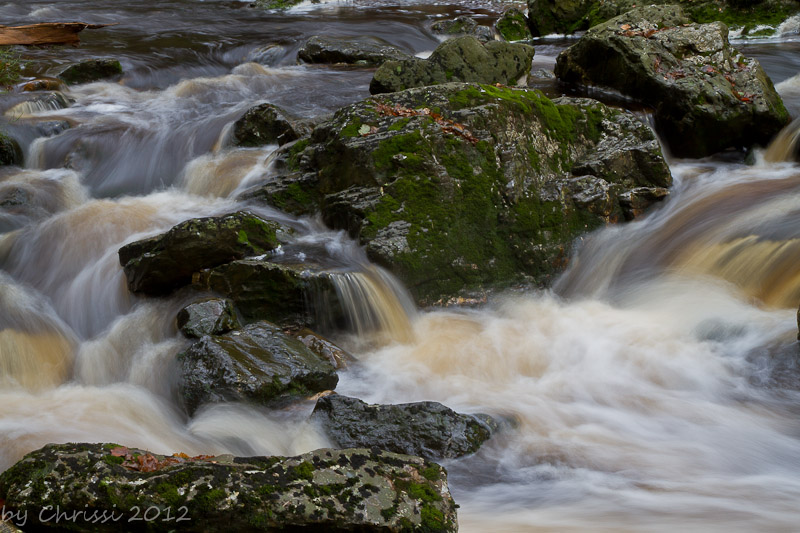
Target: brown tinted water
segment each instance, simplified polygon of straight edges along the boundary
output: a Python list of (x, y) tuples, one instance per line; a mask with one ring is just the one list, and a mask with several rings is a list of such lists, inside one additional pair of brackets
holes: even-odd
[[(26, 73), (52, 75), (73, 58), (120, 57), (126, 73), (121, 81), (71, 87), (69, 109), (17, 108), (3, 125), (24, 143), (29, 169), (5, 169), (0, 175), (0, 192), (21, 186), (32, 195), (37, 210), (0, 213), (0, 471), (47, 442), (112, 441), (165, 453), (293, 454), (328, 445), (324, 435), (304, 421), (310, 405), (285, 414), (233, 403), (208, 407), (189, 419), (174, 400), (174, 359), (185, 345), (172, 320), (189, 295), (152, 300), (129, 295), (116, 257), (120, 245), (160, 232), (187, 218), (225, 213), (245, 207), (294, 227), (297, 238), (283, 249), (283, 261), (323, 264), (331, 269), (352, 330), (338, 338), (360, 360), (341, 373), (339, 391), (375, 402), (440, 401), (459, 411), (489, 413), (504, 421), (505, 429), (472, 458), (446, 463), (463, 531), (793, 531), (800, 519), (800, 408), (795, 315), (800, 296), (800, 165), (790, 162), (792, 130), (753, 166), (727, 161), (671, 161), (675, 182), (670, 199), (642, 220), (586, 235), (569, 269), (552, 290), (500, 296), (481, 309), (413, 311), (397, 282), (370, 265), (353, 241), (314, 222), (233, 200), (239, 190), (269, 177), (271, 148), (234, 150), (224, 144), (230, 123), (251, 105), (268, 100), (302, 116), (320, 116), (366, 96), (370, 70), (295, 65), (296, 50), (312, 34), (375, 35), (415, 53), (431, 51), (439, 41), (428, 29), (436, 18), (470, 13), (489, 23), (505, 4), (474, 2), (334, 2), (275, 14), (251, 9), (246, 2), (177, 0), (157, 3), (34, 0), (0, 3), (4, 24), (72, 20), (120, 25), (82, 33), (80, 48), (24, 50), (34, 63)], [(800, 107), (800, 42), (792, 38), (741, 45), (764, 62), (791, 110)], [(537, 45), (537, 67), (547, 67), (570, 40), (551, 39)], [(37, 138), (34, 121), (67, 120), (73, 127), (52, 138)], [(0, 95), (3, 113), (20, 102), (19, 94)], [(560, 87), (539, 81), (552, 94)]]

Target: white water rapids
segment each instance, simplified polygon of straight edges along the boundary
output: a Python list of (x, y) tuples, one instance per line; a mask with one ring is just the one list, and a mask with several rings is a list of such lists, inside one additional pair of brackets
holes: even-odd
[[(252, 14), (243, 3), (171, 1), (163, 7), (190, 10), (181, 22), (113, 0), (106, 11), (82, 1), (56, 3), (37, 0), (28, 4), (0, 4), (0, 15), (25, 21), (45, 9), (49, 17), (124, 22), (74, 53), (119, 52), (131, 75), (120, 83), (97, 83), (71, 88), (72, 108), (15, 114), (7, 125), (25, 140), (27, 168), (0, 172), (0, 191), (27, 190), (35, 210), (0, 210), (0, 472), (46, 442), (116, 442), (164, 453), (262, 455), (299, 453), (329, 445), (323, 434), (305, 421), (313, 402), (279, 413), (239, 403), (207, 407), (189, 419), (175, 400), (174, 359), (187, 344), (174, 325), (174, 316), (193, 296), (185, 291), (164, 299), (139, 298), (128, 293), (116, 254), (122, 244), (162, 232), (187, 218), (222, 214), (246, 207), (295, 227), (298, 240), (284, 252), (342, 267), (342, 298), (373, 301), (371, 310), (354, 310), (350, 322), (381, 326), (386, 335), (337, 338), (360, 360), (340, 373), (339, 392), (382, 404), (434, 399), (460, 412), (491, 414), (502, 421), (503, 429), (473, 457), (446, 463), (462, 532), (548, 531), (726, 531), (797, 532), (800, 517), (800, 375), (796, 314), (800, 293), (800, 164), (783, 161), (797, 128), (785, 135), (783, 155), (766, 157), (754, 166), (714, 161), (672, 161), (675, 184), (667, 201), (636, 222), (610, 227), (585, 237), (568, 271), (549, 292), (508, 293), (475, 310), (431, 310), (409, 315), (403, 303), (360, 274), (367, 260), (353, 241), (314, 222), (233, 200), (240, 190), (269, 176), (271, 148), (235, 150), (225, 145), (227, 127), (247, 108), (266, 100), (286, 107), (298, 115), (319, 115), (366, 96), (369, 72), (297, 66), (290, 59), (302, 38), (320, 30), (312, 7), (280, 17)], [(467, 12), (486, 17), (494, 6), (463, 4), (328, 9), (332, 31), (361, 33), (378, 19), (381, 36), (418, 54), (439, 42), (417, 20)], [(792, 41), (782, 41), (773, 48), (775, 73), (798, 68)], [(790, 110), (800, 110), (800, 77), (787, 74), (776, 80)], [(72, 127), (55, 137), (35, 139), (31, 123), (66, 119)], [(138, 19), (164, 34), (149, 40), (136, 31)], [(40, 60), (65, 61), (60, 52), (33, 51)], [(240, 18), (226, 24), (215, 10), (225, 10)], [(276, 34), (274, 47), (264, 47), (269, 32)]]

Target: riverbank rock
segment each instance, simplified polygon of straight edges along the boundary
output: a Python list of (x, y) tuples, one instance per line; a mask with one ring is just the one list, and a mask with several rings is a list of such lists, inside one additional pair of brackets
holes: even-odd
[[(634, 0), (528, 0), (528, 21), (532, 33), (537, 36), (556, 33), (565, 34), (586, 30), (643, 4)], [(720, 21), (729, 26), (742, 28), (744, 33), (750, 33), (756, 26), (765, 25), (776, 27), (788, 18), (800, 12), (800, 4), (795, 0), (734, 1), (716, 0), (649, 0), (645, 5), (671, 5), (680, 4), (691, 21), (701, 23)]]
[(311, 350), (319, 356), (328, 359), (334, 366), (337, 369), (345, 368), (348, 364), (356, 360), (354, 356), (341, 348), (326, 338), (307, 328), (305, 328), (296, 334), (296, 338), (299, 340)]
[(125, 245), (119, 251), (119, 257), (131, 291), (154, 295), (160, 295), (191, 282), (193, 273), (248, 256), (261, 255), (276, 248), (288, 230), (277, 223), (264, 220), (248, 212), (238, 212), (226, 216), (191, 219), (174, 226), (167, 233)]
[(528, 26), (528, 22), (523, 12), (515, 6), (506, 10), (497, 21), (495, 25), (495, 29), (502, 38), (508, 41), (514, 41), (529, 40), (533, 37)]
[(368, 36), (338, 37), (329, 36), (312, 36), (298, 52), (298, 60), (308, 63), (347, 64), (366, 66), (378, 66), (389, 60), (400, 60), (409, 59), (411, 55), (379, 38)]
[(656, 126), (674, 154), (681, 157), (703, 157), (730, 147), (765, 146), (789, 120), (789, 116), (771, 82), (757, 60), (745, 57), (729, 45), (727, 28), (723, 23), (691, 24), (678, 6), (649, 6), (635, 9), (589, 30), (576, 44), (559, 54), (555, 73), (564, 82), (610, 87), (642, 101), (655, 109)]
[(118, 60), (110, 59), (92, 59), (71, 65), (59, 73), (57, 77), (68, 84), (73, 85), (92, 82), (107, 79), (114, 79), (120, 77), (123, 73), (122, 66)]
[(494, 40), (494, 33), (490, 27), (481, 25), (474, 19), (466, 15), (462, 15), (454, 19), (442, 20), (434, 22), (431, 26), (431, 32), (435, 34), (453, 37), (466, 35), (474, 37), (482, 42), (486, 42)]
[[(377, 96), (339, 110), (332, 120), (317, 127), (310, 138), (285, 149), (275, 163), (278, 171), (286, 174), (267, 185), (275, 195), (264, 194), (261, 198), (284, 205), (289, 197), (309, 214), (319, 209), (328, 226), (349, 231), (364, 244), (370, 258), (389, 269), (408, 287), (423, 306), (464, 291), (524, 281), (544, 285), (566, 265), (573, 239), (590, 230), (624, 218), (620, 199), (635, 188), (666, 188), (672, 180), (653, 131), (630, 113), (612, 109), (594, 100), (561, 98), (553, 102), (538, 91), (486, 85), (454, 83)], [(288, 183), (281, 192), (274, 183)]]
[(193, 338), (198, 338), (208, 335), (221, 335), (240, 327), (231, 301), (218, 298), (211, 298), (188, 305), (177, 314), (177, 326), (186, 337)]
[[(450, 494), (444, 468), (421, 458), (378, 450), (356, 449), (341, 450), (321, 449), (293, 457), (263, 457), (203, 456), (191, 458), (183, 454), (165, 456), (112, 444), (51, 444), (29, 454), (0, 476), (0, 501), (4, 501), (6, 511), (28, 517), (26, 530), (69, 530), (105, 532), (128, 530), (161, 532), (178, 531), (210, 533), (244, 531), (414, 532), (457, 532), (456, 506)], [(57, 523), (55, 512), (65, 513)]]
[(181, 391), (188, 413), (193, 414), (201, 404), (228, 401), (246, 401), (267, 405), (280, 405), (312, 395), (318, 392), (335, 388), (338, 378), (334, 367), (327, 358), (319, 356), (307, 348), (302, 342), (283, 333), (281, 329), (269, 322), (261, 321), (221, 336), (207, 336), (194, 343), (187, 351), (179, 355), (182, 380)]
[(234, 123), (232, 135), (232, 142), (235, 146), (254, 147), (270, 144), (282, 145), (295, 140), (309, 133), (310, 130), (299, 122), (289, 118), (283, 110), (278, 107), (268, 103), (264, 103), (249, 109)]
[(473, 453), (491, 436), (490, 425), (472, 416), (460, 414), (437, 402), (422, 402), (392, 405), (370, 405), (358, 399), (333, 393), (319, 398), (311, 418), (320, 425), (332, 441), (343, 448), (361, 447), (370, 448), (375, 447), (394, 452), (420, 456), (432, 460), (454, 458)]
[(374, 94), (399, 91), (410, 88), (460, 81), (510, 85), (514, 85), (526, 78), (530, 71), (534, 52), (533, 47), (522, 44), (493, 41), (483, 44), (472, 36), (465, 36), (448, 40), (438, 46), (427, 60), (416, 58), (400, 61), (390, 61), (383, 64), (375, 73), (370, 85), (370, 93)]

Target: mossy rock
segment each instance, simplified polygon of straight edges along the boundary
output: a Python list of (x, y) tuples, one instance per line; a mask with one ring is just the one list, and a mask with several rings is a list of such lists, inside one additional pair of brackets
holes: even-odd
[(321, 357), (307, 348), (302, 342), (283, 333), (281, 329), (269, 322), (261, 321), (221, 336), (207, 336), (194, 343), (187, 351), (179, 355), (182, 380), (181, 391), (187, 411), (192, 415), (201, 404), (230, 401), (245, 401), (266, 405), (280, 405), (312, 395), (318, 392), (335, 388), (338, 378), (334, 367), (327, 358)]
[[(457, 531), (456, 506), (448, 490), (446, 470), (422, 458), (378, 450), (358, 449), (337, 450), (322, 449), (292, 457), (240, 457), (226, 456), (189, 458), (184, 455), (165, 456), (112, 444), (50, 444), (27, 455), (0, 476), (0, 498), (7, 512), (29, 517), (25, 531), (64, 530), (112, 532), (123, 530), (160, 532), (179, 531), (212, 533), (234, 531), (294, 531), (448, 533)], [(55, 508), (70, 520), (54, 521)], [(136, 467), (137, 463), (150, 465), (147, 469)]]
[[(572, 33), (586, 30), (644, 4), (635, 0), (528, 0), (529, 13), (528, 18), (530, 27), (534, 35), (538, 36), (556, 33)], [(719, 21), (733, 27), (741, 27), (746, 33), (760, 24), (775, 27), (788, 18), (800, 12), (800, 4), (795, 0), (730, 1), (720, 0), (649, 0), (645, 5), (680, 5), (685, 11), (691, 21), (701, 23)]]
[(122, 66), (118, 60), (110, 59), (92, 59), (71, 65), (59, 73), (57, 77), (68, 84), (72, 85), (92, 82), (107, 79), (115, 79), (120, 77), (123, 73)]
[(529, 28), (527, 19), (522, 11), (517, 8), (513, 7), (506, 10), (501, 16), (495, 24), (495, 28), (500, 36), (507, 41), (520, 41), (533, 39)]
[(756, 59), (746, 57), (730, 46), (727, 27), (723, 23), (691, 24), (679, 6), (649, 6), (635, 9), (592, 28), (576, 43), (558, 56), (555, 73), (564, 82), (610, 87), (655, 108), (656, 127), (675, 155), (682, 157), (703, 157), (725, 149), (765, 145), (789, 122), (789, 116), (772, 83)]
[(23, 161), (23, 153), (19, 144), (16, 140), (5, 134), (0, 131), (0, 166), (15, 165), (21, 165)]
[(308, 133), (300, 122), (292, 119), (280, 108), (268, 103), (264, 103), (248, 109), (233, 125), (232, 142), (234, 146), (255, 147), (270, 144), (282, 145), (296, 140), (303, 135)]
[(191, 282), (193, 273), (249, 256), (261, 255), (276, 248), (291, 231), (275, 222), (264, 220), (250, 212), (238, 212), (224, 216), (190, 219), (177, 225), (164, 234), (125, 245), (119, 251), (119, 257), (131, 291), (154, 295), (162, 295)]
[(621, 200), (630, 189), (668, 187), (672, 181), (654, 133), (630, 113), (612, 109), (589, 99), (548, 99), (538, 91), (486, 85), (452, 83), (377, 96), (339, 110), (331, 120), (317, 127), (300, 152), (283, 151), (275, 165), (287, 169), (289, 184), (299, 176), (313, 176), (304, 182), (312, 206), (318, 206), (327, 225), (348, 231), (365, 245), (370, 257), (400, 277), (422, 305), (462, 291), (523, 281), (546, 285), (566, 265), (572, 240), (583, 233), (626, 217)]
[(495, 41), (483, 43), (471, 36), (463, 36), (446, 41), (437, 47), (428, 59), (413, 58), (402, 61), (388, 61), (378, 68), (370, 84), (370, 92), (373, 94), (398, 91), (411, 88), (459, 81), (509, 85), (514, 85), (529, 75), (534, 54), (534, 49), (528, 45)]
[(462, 15), (454, 19), (441, 20), (434, 22), (431, 26), (432, 33), (440, 35), (452, 37), (468, 35), (474, 37), (482, 42), (486, 42), (494, 40), (494, 33), (490, 27), (481, 25), (474, 19), (466, 15)]
[(304, 0), (255, 0), (251, 5), (257, 8), (269, 10), (285, 10), (301, 3)]
[(491, 435), (493, 424), (472, 416), (460, 414), (437, 402), (423, 402), (389, 405), (372, 405), (357, 399), (333, 393), (325, 396), (318, 400), (311, 418), (320, 425), (332, 441), (343, 448), (362, 447), (375, 447), (393, 452), (420, 456), (432, 460), (455, 458), (476, 452)]

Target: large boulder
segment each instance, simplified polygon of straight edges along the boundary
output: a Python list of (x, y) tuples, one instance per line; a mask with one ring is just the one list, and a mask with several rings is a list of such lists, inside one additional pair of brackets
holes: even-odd
[(162, 295), (191, 282), (193, 273), (249, 256), (261, 255), (276, 248), (288, 230), (275, 222), (267, 221), (249, 212), (239, 212), (223, 216), (191, 219), (175, 226), (164, 234), (125, 245), (119, 251), (119, 259), (127, 279), (129, 289), (133, 292), (140, 292), (151, 295)]
[(295, 140), (308, 133), (308, 127), (301, 122), (288, 117), (284, 111), (278, 107), (268, 103), (264, 103), (248, 109), (233, 125), (232, 142), (235, 146), (254, 147), (270, 144), (282, 145)]
[[(284, 205), (293, 187), (292, 197), (305, 199), (292, 205), (310, 212), (320, 208), (325, 221), (334, 228), (345, 229), (361, 240), (371, 258), (397, 274), (423, 305), (466, 289), (514, 283), (522, 278), (544, 284), (567, 264), (572, 240), (587, 231), (626, 217), (620, 199), (636, 188), (668, 188), (672, 179), (653, 131), (629, 112), (616, 110), (590, 99), (548, 99), (538, 91), (472, 84), (445, 84), (374, 97), (339, 110), (332, 120), (317, 127), (309, 140), (285, 149), (275, 165), (285, 176), (272, 181), (262, 199)], [(282, 191), (275, 183), (289, 183)]]
[(298, 60), (308, 63), (348, 64), (367, 66), (378, 66), (388, 60), (402, 60), (412, 57), (408, 53), (379, 38), (368, 36), (338, 37), (333, 36), (312, 36), (298, 52)]
[(490, 27), (481, 25), (474, 19), (466, 15), (462, 15), (454, 19), (441, 20), (434, 22), (431, 26), (432, 33), (449, 37), (469, 35), (483, 42), (494, 40), (494, 33)]
[(182, 309), (177, 316), (177, 326), (186, 337), (193, 338), (200, 338), (206, 335), (221, 335), (239, 327), (238, 320), (231, 300), (216, 298), (209, 298), (191, 304)]
[(679, 6), (650, 6), (635, 9), (592, 28), (575, 44), (557, 57), (556, 74), (564, 82), (610, 87), (654, 107), (657, 128), (675, 155), (683, 157), (704, 157), (729, 147), (746, 147), (756, 144), (764, 146), (789, 120), (789, 116), (772, 83), (757, 60), (745, 57), (729, 45), (727, 28), (723, 23), (690, 24)]
[(494, 41), (483, 44), (472, 36), (463, 36), (446, 41), (437, 47), (428, 59), (411, 58), (403, 61), (388, 61), (378, 68), (370, 84), (370, 92), (373, 94), (398, 91), (410, 88), (460, 81), (512, 85), (527, 77), (530, 72), (534, 51), (533, 47), (523, 44)]
[(322, 449), (292, 457), (234, 457), (229, 455), (190, 457), (184, 454), (165, 456), (112, 444), (51, 444), (29, 454), (0, 476), (0, 499), (7, 517), (27, 517), (25, 531), (65, 530), (107, 532), (126, 531), (185, 532), (271, 531), (382, 532), (457, 532), (456, 507), (448, 488), (445, 469), (422, 458), (378, 450), (356, 449), (340, 450)]
[(311, 418), (318, 423), (334, 443), (343, 448), (363, 447), (370, 448), (374, 447), (399, 453), (421, 456), (433, 460), (454, 458), (473, 453), (491, 436), (491, 424), (472, 416), (460, 414), (439, 403), (431, 401), (391, 405), (370, 405), (358, 399), (333, 393), (323, 396), (318, 400)]
[[(719, 21), (731, 26), (741, 27), (745, 33), (759, 26), (766, 25), (776, 27), (789, 17), (800, 12), (800, 4), (795, 0), (649, 0), (646, 5), (659, 5), (680, 4), (693, 22), (705, 23)], [(635, 0), (528, 0), (528, 17), (529, 25), (534, 35), (544, 35), (556, 33), (571, 33), (585, 30), (644, 4)]]
[(281, 405), (326, 390), (334, 389), (339, 379), (333, 365), (326, 357), (321, 357), (307, 348), (302, 342), (283, 333), (281, 329), (271, 323), (261, 321), (221, 336), (206, 336), (197, 341), (178, 357), (181, 367), (182, 382), (181, 389), (186, 408), (191, 415), (204, 403), (228, 401), (248, 401), (265, 405)]
[(70, 85), (85, 83), (107, 79), (115, 79), (121, 76), (123, 72), (120, 62), (114, 59), (91, 59), (75, 64), (69, 66), (58, 74), (58, 78)]

